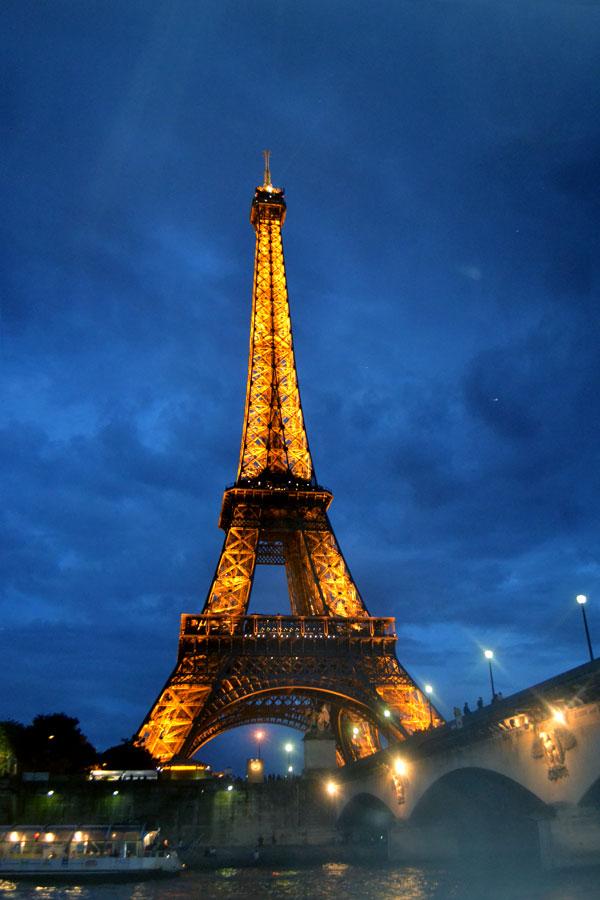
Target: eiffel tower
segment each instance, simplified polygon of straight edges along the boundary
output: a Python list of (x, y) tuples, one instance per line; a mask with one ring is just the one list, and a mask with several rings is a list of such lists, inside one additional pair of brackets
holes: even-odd
[[(248, 379), (240, 459), (236, 483), (225, 490), (219, 524), (226, 537), (202, 614), (182, 614), (177, 664), (138, 732), (138, 740), (159, 760), (187, 759), (212, 738), (232, 728), (255, 722), (272, 722), (306, 732), (325, 704), (336, 741), (338, 765), (370, 754), (387, 742), (401, 741), (414, 731), (440, 724), (443, 720), (396, 659), (394, 618), (371, 617), (348, 570), (327, 514), (333, 494), (318, 484), (309, 449), (298, 388), (281, 234), (286, 212), (284, 191), (271, 185), (269, 155), (266, 151), (264, 184), (256, 189), (249, 216), (256, 233), (256, 245)], [(285, 566), (292, 614), (247, 615), (256, 564)]]

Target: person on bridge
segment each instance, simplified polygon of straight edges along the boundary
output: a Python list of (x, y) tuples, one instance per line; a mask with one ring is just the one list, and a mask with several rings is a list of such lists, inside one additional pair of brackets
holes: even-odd
[(463, 715), (467, 715), (471, 713), (471, 711), (470, 709), (467, 701), (466, 700), (463, 709)]
[(483, 701), (481, 696), (480, 696), (477, 701), (477, 705), (478, 709), (482, 709), (483, 707)]

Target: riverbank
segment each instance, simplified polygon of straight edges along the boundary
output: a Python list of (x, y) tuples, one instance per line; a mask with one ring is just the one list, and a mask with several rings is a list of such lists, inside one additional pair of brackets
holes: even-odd
[(277, 856), (280, 848), (305, 848), (311, 852), (335, 846), (339, 838), (336, 831), (336, 810), (320, 783), (301, 778), (285, 779), (257, 784), (236, 780), (231, 781), (219, 780), (89, 781), (82, 778), (52, 778), (42, 781), (22, 781), (16, 777), (3, 780), (0, 786), (0, 826), (18, 823), (57, 825), (61, 824), (126, 822), (161, 828), (161, 837), (174, 847), (187, 847), (195, 862), (219, 854), (224, 858), (250, 856), (259, 845), (262, 852)]

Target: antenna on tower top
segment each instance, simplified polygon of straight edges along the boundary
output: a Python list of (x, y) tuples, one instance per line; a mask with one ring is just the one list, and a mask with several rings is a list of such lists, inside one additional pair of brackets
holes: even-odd
[(270, 151), (264, 150), (265, 163), (265, 167), (264, 186), (266, 187), (270, 187), (272, 186), (270, 174), (269, 163)]

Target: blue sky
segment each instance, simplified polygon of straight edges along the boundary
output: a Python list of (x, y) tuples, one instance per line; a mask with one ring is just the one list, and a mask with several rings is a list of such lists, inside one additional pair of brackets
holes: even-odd
[[(600, 164), (600, 8), (595, 3), (524, 0), (399, 0), (373, 3), (254, 0), (243, 2), (25, 2), (1, 10), (4, 48), (2, 276), (2, 621), (0, 641), (5, 682), (0, 717), (28, 722), (39, 712), (77, 715), (87, 736), (102, 750), (136, 730), (175, 663), (180, 613), (202, 609), (223, 539), (217, 525), (223, 488), (235, 479), (244, 406), (254, 246), (249, 210), (254, 188), (262, 179), (262, 149), (270, 148), (273, 182), (286, 190), (285, 254), (301, 393), (316, 475), (334, 494), (330, 520), (370, 613), (396, 616), (399, 660), (420, 683), (431, 682), (442, 713), (490, 691), (482, 647), (495, 649), (498, 687), (506, 695), (585, 661), (587, 652), (576, 594), (586, 593), (592, 638), (600, 642), (598, 484), (600, 358), (598, 351)], [(208, 745), (202, 757), (240, 769), (254, 743), (239, 730)], [(250, 611), (290, 609), (282, 578), (259, 572)], [(264, 746), (269, 766), (280, 766), (282, 733), (272, 728)]]

